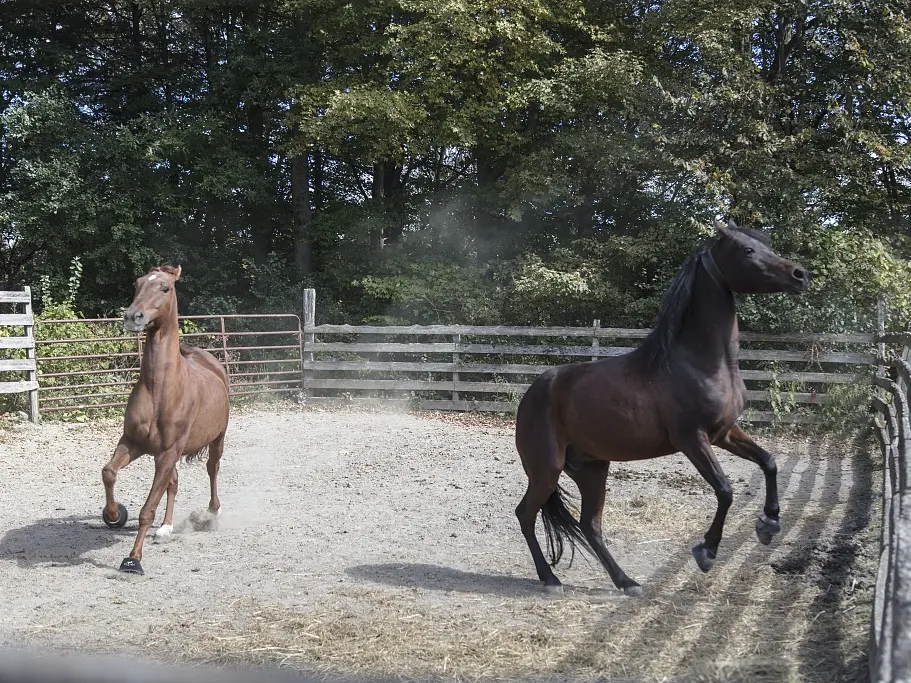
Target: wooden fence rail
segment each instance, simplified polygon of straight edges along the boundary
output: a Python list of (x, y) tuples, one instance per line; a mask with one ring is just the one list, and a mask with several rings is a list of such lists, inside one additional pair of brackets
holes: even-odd
[[(873, 381), (880, 391), (873, 401), (878, 417), (875, 430), (884, 456), (883, 481), (883, 502), (880, 558), (871, 623), (868, 658), (871, 682), (878, 683), (911, 681), (911, 493), (907, 490), (911, 479), (911, 461), (908, 454), (911, 435), (911, 335), (880, 335), (878, 357), (879, 371)], [(900, 348), (894, 358), (887, 358), (885, 344), (897, 344)]]
[[(304, 389), (308, 402), (352, 402), (380, 400), (405, 403), (419, 409), (511, 412), (534, 377), (553, 365), (610, 357), (630, 352), (651, 330), (601, 327), (597, 319), (591, 327), (542, 327), (451, 325), (400, 326), (315, 324), (316, 294), (308, 289), (304, 299), (303, 349)], [(867, 377), (876, 360), (873, 333), (768, 334), (745, 332), (741, 334), (741, 363), (743, 376), (748, 385), (748, 408), (743, 418), (751, 422), (806, 422), (814, 420), (814, 407), (822, 406), (833, 385), (847, 385)]]

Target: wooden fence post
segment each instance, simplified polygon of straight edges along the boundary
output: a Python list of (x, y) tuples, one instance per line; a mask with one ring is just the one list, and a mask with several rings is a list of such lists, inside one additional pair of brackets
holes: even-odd
[[(29, 392), (29, 417), (31, 422), (37, 424), (39, 420), (38, 387), (37, 382), (37, 371), (36, 348), (34, 343), (35, 335), (35, 325), (25, 325), (25, 336), (31, 339), (33, 343), (26, 349), (26, 359), (34, 361), (34, 368), (27, 371), (27, 380), (33, 387)], [(30, 287), (24, 286), (24, 292), (28, 297), (25, 307), (25, 314), (32, 317), (33, 311)]]
[[(452, 395), (451, 397), (452, 401), (457, 401), (461, 399), (459, 393), (455, 388), (455, 383), (459, 381), (460, 376), (458, 372), (452, 372), (453, 388)], [(458, 349), (461, 339), (461, 335), (458, 334), (453, 335), (454, 349)], [(457, 365), (460, 361), (460, 355), (456, 350), (452, 355), (452, 362)]]
[[(884, 439), (883, 444), (885, 461), (883, 475), (883, 490), (884, 498), (881, 539), (874, 602), (869, 626), (868, 647), (869, 662), (868, 667), (871, 681), (877, 681), (890, 668), (890, 658), (891, 629), (885, 627), (889, 611), (888, 606), (882, 597), (888, 583), (891, 564), (889, 560), (890, 549), (889, 524), (889, 504), (891, 497), (890, 485), (889, 456), (887, 452), (891, 447)], [(879, 340), (885, 332), (885, 302), (881, 299), (876, 302), (876, 364), (875, 373), (877, 377), (884, 380), (887, 374), (886, 363), (886, 344)], [(874, 392), (876, 397), (885, 403), (888, 395), (887, 390), (879, 386)], [(876, 426), (876, 419), (874, 414), (874, 426)]]
[(316, 290), (312, 288), (306, 288), (303, 293), (303, 301), (304, 331), (302, 343), (303, 347), (302, 352), (302, 365), (301, 369), (302, 383), (301, 390), (306, 394), (308, 374), (305, 366), (307, 362), (312, 362), (314, 358), (313, 348), (315, 343), (315, 333), (311, 331), (315, 324), (316, 294)]
[(230, 389), (230, 382), (231, 376), (226, 329), (224, 316), (219, 316), (220, 324), (220, 331), (225, 369), (228, 380)]
[[(885, 333), (885, 303), (883, 299), (879, 299), (877, 303), (877, 336), (881, 338)], [(884, 342), (880, 341), (877, 345), (877, 358), (880, 362), (877, 369), (877, 375), (881, 377), (885, 377), (886, 371), (884, 363), (886, 346)], [(885, 392), (881, 392), (883, 396)]]
[[(896, 681), (906, 681), (911, 679), (911, 492), (908, 488), (911, 468), (908, 461), (909, 455), (908, 445), (911, 440), (908, 427), (908, 419), (906, 415), (901, 422), (901, 435), (899, 439), (899, 450), (895, 454), (895, 478), (898, 482), (898, 491), (892, 502), (892, 547), (894, 572), (892, 596), (891, 619), (892, 636), (889, 642), (890, 651), (884, 654), (890, 657), (889, 675)], [(904, 372), (898, 371), (897, 382), (905, 399), (899, 402), (898, 410), (904, 412), (911, 401), (911, 391)], [(900, 357), (904, 365), (911, 359), (911, 348), (906, 341), (903, 345)], [(911, 333), (911, 324), (905, 330)]]
[[(593, 336), (591, 344), (592, 348), (596, 348), (600, 346), (599, 339), (597, 336), (597, 333), (600, 328), (600, 319), (595, 319), (593, 322)], [(599, 357), (593, 355), (591, 358), (592, 361), (598, 360)]]

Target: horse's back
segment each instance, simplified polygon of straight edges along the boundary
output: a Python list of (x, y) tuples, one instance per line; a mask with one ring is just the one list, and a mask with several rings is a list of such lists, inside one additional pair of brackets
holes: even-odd
[(181, 355), (188, 363), (192, 369), (214, 373), (224, 385), (228, 389), (229, 381), (224, 366), (216, 359), (214, 355), (207, 351), (199, 348), (182, 344), (180, 347)]
[(194, 450), (197, 444), (205, 445), (227, 429), (229, 410), (229, 381), (224, 367), (212, 354), (203, 349), (181, 345), (181, 354), (187, 364), (189, 370), (191, 391), (195, 393), (197, 410), (191, 429), (191, 440)]

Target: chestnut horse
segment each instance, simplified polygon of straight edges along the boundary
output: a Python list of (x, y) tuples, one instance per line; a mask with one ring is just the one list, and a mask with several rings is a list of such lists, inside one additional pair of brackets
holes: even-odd
[[(746, 392), (739, 368), (738, 324), (733, 293), (798, 293), (806, 290), (809, 278), (804, 268), (774, 253), (764, 232), (736, 227), (732, 220), (727, 226), (716, 221), (717, 238), (694, 251), (683, 264), (663, 300), (655, 328), (637, 349), (622, 355), (589, 362), (558, 366), (541, 373), (523, 396), (516, 417), (516, 446), (529, 481), (526, 493), (515, 511), (541, 580), (547, 589), (563, 590), (551, 567), (559, 563), (565, 539), (574, 551), (577, 543), (599, 560), (617, 588), (631, 595), (641, 595), (641, 587), (620, 568), (606, 548), (601, 529), (609, 462), (643, 460), (682, 452), (712, 487), (717, 497), (716, 513), (703, 541), (691, 550), (702, 572), (710, 571), (717, 554), (728, 509), (732, 502), (732, 489), (713, 453), (713, 444), (758, 465), (764, 474), (766, 490), (764, 513), (755, 524), (759, 540), (766, 545), (780, 532), (776, 461), (735, 423), (745, 406)], [(563, 471), (576, 483), (582, 496), (579, 521), (570, 514), (558, 480)], [(550, 558), (549, 567), (535, 534), (536, 518), (541, 510)]]
[(130, 332), (146, 332), (146, 341), (138, 380), (131, 391), (125, 413), (123, 433), (111, 459), (101, 472), (107, 499), (101, 518), (110, 528), (120, 528), (127, 522), (127, 509), (114, 498), (114, 487), (118, 471), (144, 454), (153, 454), (155, 461), (155, 474), (149, 495), (139, 514), (139, 528), (132, 551), (119, 567), (122, 572), (144, 574), (141, 564), (144, 540), (154, 521), (161, 497), (167, 491), (165, 518), (155, 537), (164, 540), (172, 534), (174, 505), (178, 487), (177, 461), (183, 456), (198, 457), (208, 449), (207, 468), (210, 480), (209, 512), (214, 515), (221, 513), (217, 490), (217, 477), (229, 416), (229, 388), (227, 375), (220, 362), (207, 351), (182, 345), (179, 340), (178, 311), (175, 284), (181, 276), (181, 267), (158, 266), (136, 280), (136, 295), (124, 315), (124, 328)]

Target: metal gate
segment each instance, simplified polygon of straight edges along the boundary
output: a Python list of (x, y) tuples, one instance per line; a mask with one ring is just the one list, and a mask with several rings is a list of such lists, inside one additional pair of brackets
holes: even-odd
[[(84, 411), (125, 406), (131, 388), (137, 379), (141, 363), (144, 335), (124, 335), (122, 319), (113, 318), (38, 321), (36, 328), (39, 410), (43, 413)], [(209, 350), (222, 362), (229, 376), (232, 397), (274, 393), (292, 393), (300, 390), (302, 379), (301, 319), (295, 314), (252, 314), (248, 315), (209, 315), (180, 317), (181, 342)]]

